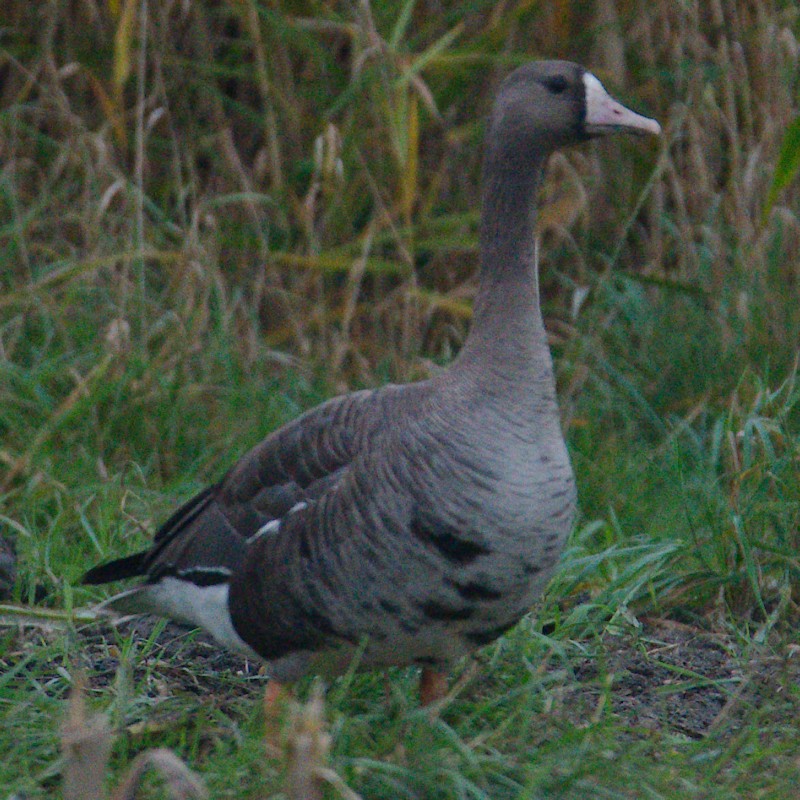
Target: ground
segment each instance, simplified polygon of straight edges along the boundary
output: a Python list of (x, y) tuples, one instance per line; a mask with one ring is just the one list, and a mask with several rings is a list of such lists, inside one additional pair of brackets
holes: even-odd
[[(697, 623), (629, 616), (619, 625), (607, 624), (600, 635), (574, 640), (560, 632), (545, 637), (532, 617), (468, 662), (453, 667), (451, 699), (432, 716), (418, 706), (414, 670), (395, 669), (386, 678), (375, 673), (341, 679), (328, 687), (323, 724), (331, 733), (332, 749), (321, 762), (363, 798), (602, 798), (671, 797), (675, 780), (686, 786), (686, 798), (790, 797), (797, 777), (796, 721), (800, 702), (800, 654), (787, 632), (767, 631), (744, 637)], [(262, 700), (268, 679), (259, 666), (225, 652), (199, 632), (147, 618), (87, 624), (73, 630), (41, 624), (0, 628), (0, 693), (7, 718), (0, 786), (9, 776), (28, 797), (48, 797), (60, 784), (58, 745), (67, 692), (80, 672), (86, 677), (91, 708), (103, 710), (116, 734), (112, 768), (117, 776), (140, 754), (151, 748), (169, 747), (205, 780), (213, 796), (272, 797), (282, 789), (291, 760), (292, 723), (286, 723), (278, 737), (285, 744), (265, 760), (265, 727)], [(311, 681), (302, 681), (295, 691), (301, 701), (308, 696)], [(243, 794), (230, 792), (244, 774)], [(17, 758), (27, 771), (18, 774)]]
[[(734, 637), (704, 631), (694, 626), (668, 620), (644, 619), (637, 628), (618, 633), (606, 632), (598, 642), (593, 642), (585, 656), (571, 658), (571, 676), (559, 686), (558, 703), (575, 722), (585, 714), (599, 714), (607, 701), (613, 714), (635, 729), (667, 729), (690, 738), (699, 738), (713, 730), (734, 724), (744, 699), (780, 692), (785, 677), (800, 683), (800, 647), (788, 646), (784, 656), (758, 654), (748, 658)], [(132, 660), (132, 684), (146, 687), (153, 700), (184, 692), (224, 702), (224, 698), (259, 691), (268, 680), (258, 665), (222, 650), (202, 633), (145, 617), (125, 620), (117, 624), (101, 623), (82, 626), (76, 632), (81, 667), (85, 670), (91, 687), (101, 690), (114, 684), (123, 657), (120, 640), (128, 640), (140, 655)], [(10, 669), (54, 636), (63, 636), (62, 632), (38, 627), (21, 629), (2, 658), (3, 670)], [(467, 694), (492, 691), (491, 665), (479, 663), (462, 690)], [(563, 670), (563, 665), (545, 666), (549, 671)]]

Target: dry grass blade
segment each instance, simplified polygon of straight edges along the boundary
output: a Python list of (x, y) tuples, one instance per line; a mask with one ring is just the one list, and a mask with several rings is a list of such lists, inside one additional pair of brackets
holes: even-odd
[(330, 735), (326, 732), (324, 722), (324, 706), (321, 687), (316, 683), (311, 697), (305, 706), (294, 708), (287, 746), (289, 761), (289, 767), (287, 779), (287, 794), (294, 800), (319, 800), (323, 797), (322, 784), (318, 770), (326, 764), (331, 742)]
[(208, 798), (208, 793), (201, 779), (194, 773), (170, 750), (159, 748), (141, 753), (133, 762), (123, 781), (112, 794), (111, 800), (135, 800), (143, 774), (151, 766), (166, 783), (169, 796), (175, 800), (189, 800), (193, 798)]
[(40, 278), (13, 291), (5, 293), (0, 298), (0, 308), (19, 306), (25, 308), (45, 301), (52, 296), (55, 290), (69, 284), (74, 280), (85, 279), (87, 275), (102, 270), (111, 269), (120, 263), (124, 263), (133, 258), (141, 257), (166, 269), (180, 260), (180, 253), (172, 251), (161, 251), (149, 250), (145, 252), (127, 250), (96, 258), (89, 258), (75, 263), (55, 266)]
[(4, 626), (18, 626), (23, 625), (50, 628), (56, 627), (65, 628), (79, 624), (84, 624), (97, 621), (98, 613), (91, 609), (81, 608), (83, 609), (64, 610), (6, 604), (0, 604), (0, 629)]
[[(62, 749), (64, 757), (63, 776), (63, 797), (67, 800), (103, 800), (106, 796), (104, 785), (114, 737), (106, 716), (102, 714), (88, 715), (84, 699), (85, 677), (78, 673), (70, 698), (67, 719), (62, 730)], [(136, 797), (144, 774), (148, 768), (153, 768), (165, 782), (169, 796), (175, 800), (186, 800), (209, 797), (204, 784), (175, 754), (163, 747), (141, 753), (135, 758), (121, 783), (111, 794), (111, 800), (132, 800)]]
[(85, 678), (78, 675), (70, 696), (67, 719), (62, 730), (62, 751), (64, 756), (63, 777), (63, 795), (66, 800), (102, 800), (104, 793), (103, 787), (113, 738), (107, 719), (101, 714), (87, 715), (84, 697)]
[(289, 764), (286, 786), (286, 791), (290, 800), (322, 800), (324, 783), (328, 783), (336, 789), (340, 796), (348, 800), (360, 800), (360, 797), (347, 786), (339, 775), (327, 765), (331, 744), (331, 737), (326, 728), (324, 716), (324, 704), (322, 684), (316, 683), (313, 688), (311, 696), (306, 706), (294, 706), (287, 744)]
[(19, 475), (28, 471), (37, 451), (61, 424), (68, 419), (82, 399), (90, 398), (93, 390), (102, 382), (114, 360), (114, 355), (108, 354), (92, 368), (86, 376), (77, 376), (77, 384), (61, 403), (46, 424), (42, 426), (25, 451), (15, 461), (0, 483), (0, 489), (6, 490)]

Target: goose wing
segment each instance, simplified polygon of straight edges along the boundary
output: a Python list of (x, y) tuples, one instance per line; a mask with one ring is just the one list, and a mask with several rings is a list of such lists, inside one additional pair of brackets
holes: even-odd
[(241, 563), (251, 537), (278, 524), (285, 516), (312, 502), (338, 480), (366, 442), (371, 440), (380, 424), (379, 396), (384, 390), (362, 391), (334, 398), (311, 410), (274, 432), (240, 459), (219, 482), (203, 490), (184, 504), (158, 529), (151, 549), (93, 567), (84, 575), (83, 583), (97, 584), (144, 575), (150, 584), (168, 575), (205, 585), (224, 581)]

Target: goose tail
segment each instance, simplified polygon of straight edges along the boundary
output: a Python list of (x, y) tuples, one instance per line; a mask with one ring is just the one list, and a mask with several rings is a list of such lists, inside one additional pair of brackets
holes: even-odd
[(86, 572), (81, 579), (81, 583), (87, 585), (97, 585), (139, 576), (145, 574), (145, 558), (149, 551), (142, 551), (134, 554), (97, 565)]

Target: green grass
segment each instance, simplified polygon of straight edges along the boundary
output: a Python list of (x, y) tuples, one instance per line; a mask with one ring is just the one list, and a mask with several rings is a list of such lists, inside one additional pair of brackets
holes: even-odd
[[(432, 720), (416, 704), (413, 671), (394, 670), (387, 702), (381, 676), (363, 675), (330, 688), (326, 712), (334, 739), (331, 767), (363, 797), (673, 797), (677, 785), (689, 797), (788, 796), (796, 774), (797, 671), (790, 660), (797, 580), (796, 542), (800, 505), (796, 438), (791, 439), (799, 392), (791, 382), (771, 395), (753, 378), (742, 381), (726, 412), (705, 412), (682, 425), (665, 420), (665, 436), (600, 435), (594, 423), (573, 426), (571, 441), (585, 510), (560, 572), (538, 615), (480, 654), (478, 671), (440, 718)], [(123, 634), (111, 644), (122, 667), (98, 683), (98, 661), (87, 653), (86, 638), (57, 627), (46, 631), (5, 629), (0, 697), (4, 725), (0, 785), (45, 797), (57, 787), (59, 722), (76, 665), (85, 665), (94, 684), (92, 705), (108, 710), (114, 724), (134, 730), (139, 722), (153, 730), (119, 736), (112, 764), (119, 770), (146, 747), (171, 746), (203, 775), (214, 796), (273, 796), (284, 782), (284, 760), (263, 758), (260, 682), (229, 671), (212, 675), (204, 662), (179, 654), (153, 655), (153, 644)], [(85, 605), (100, 594), (74, 586), (86, 563), (143, 545), (159, 518), (217, 469), (217, 446), (209, 430), (226, 430), (228, 458), (243, 447), (234, 432), (252, 441), (323, 394), (290, 371), (285, 383), (265, 387), (249, 381), (251, 407), (274, 413), (269, 420), (242, 415), (243, 391), (202, 394), (205, 412), (155, 415), (155, 422), (195, 445), (182, 450), (175, 478), (163, 480), (147, 451), (129, 453), (120, 470), (106, 479), (96, 475), (97, 451), (76, 445), (96, 423), (87, 418), (63, 433), (67, 443), (38, 452), (37, 461), (52, 474), (64, 471), (81, 478), (68, 488), (34, 475), (9, 495), (2, 514), (16, 522), (22, 569), (16, 601), (61, 608)], [(704, 673), (732, 703), (730, 717), (700, 741), (678, 729), (666, 713), (659, 728), (643, 727), (612, 703), (626, 667), (611, 658), (620, 638), (634, 651), (649, 651), (638, 617), (672, 617), (699, 631), (716, 631), (739, 669), (735, 679)], [(665, 699), (699, 684), (692, 671), (652, 682)], [(194, 673), (200, 691), (188, 691), (182, 673)], [(596, 664), (596, 674), (585, 675), (586, 659)], [(550, 622), (551, 632), (542, 637), (541, 624)]]
[[(481, 123), (501, 75), (530, 57), (568, 57), (590, 65), (617, 96), (665, 125), (662, 144), (617, 139), (580, 148), (553, 162), (541, 222), (545, 312), (555, 355), (565, 427), (579, 484), (581, 515), (557, 576), (534, 616), (480, 655), (477, 671), (439, 717), (433, 719), (416, 705), (413, 670), (374, 675), (346, 678), (329, 687), (325, 712), (332, 738), (331, 769), (364, 798), (794, 797), (797, 783), (797, 652), (800, 503), (800, 391), (796, 378), (800, 321), (797, 298), (800, 227), (797, 180), (798, 16), (792, 3), (723, 1), (702, 15), (689, 3), (568, 3), (444, 3), (435, 13), (425, 4), (246, 3), (148, 6), (147, 37), (111, 2), (92, 17), (88, 6), (53, 2), (42, 20), (24, 3), (5, 3), (0, 22), (0, 535), (15, 541), (20, 563), (11, 603), (56, 617), (104, 596), (77, 583), (87, 564), (143, 546), (174, 505), (217, 477), (263, 435), (335, 392), (424, 376), (459, 350), (469, 321), (475, 276)], [(289, 760), (264, 754), (261, 678), (216, 661), (194, 639), (105, 631), (52, 620), (20, 628), (11, 621), (0, 626), (0, 795), (57, 796), (60, 784), (59, 728), (77, 669), (87, 672), (91, 707), (105, 710), (117, 730), (111, 769), (115, 779), (147, 747), (171, 747), (202, 775), (214, 797), (282, 797)]]
[[(549, 642), (525, 624), (482, 655), (479, 671), (441, 715), (433, 719), (415, 703), (412, 676), (403, 670), (392, 673), (388, 700), (380, 676), (363, 676), (329, 690), (326, 712), (334, 742), (330, 766), (364, 797), (632, 797), (674, 797), (677, 786), (686, 797), (789, 797), (796, 772), (797, 671), (758, 678), (769, 658), (751, 666), (735, 681), (711, 678), (729, 698), (743, 687), (730, 718), (702, 739), (689, 738), (666, 725), (658, 728), (634, 724), (612, 710), (612, 695), (623, 681), (607, 664), (610, 646), (632, 634), (573, 642), (557, 637)], [(149, 746), (171, 746), (202, 773), (213, 796), (261, 797), (277, 793), (286, 769), (282, 757), (265, 757), (258, 686), (231, 672), (213, 675), (214, 692), (175, 691), (176, 670), (192, 667), (162, 663), (147, 642), (130, 648), (123, 639), (119, 644), (123, 666), (110, 685), (94, 691), (93, 705), (107, 708), (114, 724), (131, 726), (117, 739), (112, 764), (118, 769)], [(46, 642), (27, 636), (27, 657), (3, 678), (5, 736), (2, 783), (33, 796), (49, 796), (59, 782), (57, 721), (64, 711), (64, 695), (73, 678), (70, 662), (85, 660), (85, 648), (63, 634)], [(694, 675), (677, 671), (662, 689), (664, 699), (692, 691), (700, 683)], [(596, 674), (588, 676), (575, 668), (588, 661), (596, 663)], [(208, 677), (200, 673), (196, 677), (201, 688)]]

